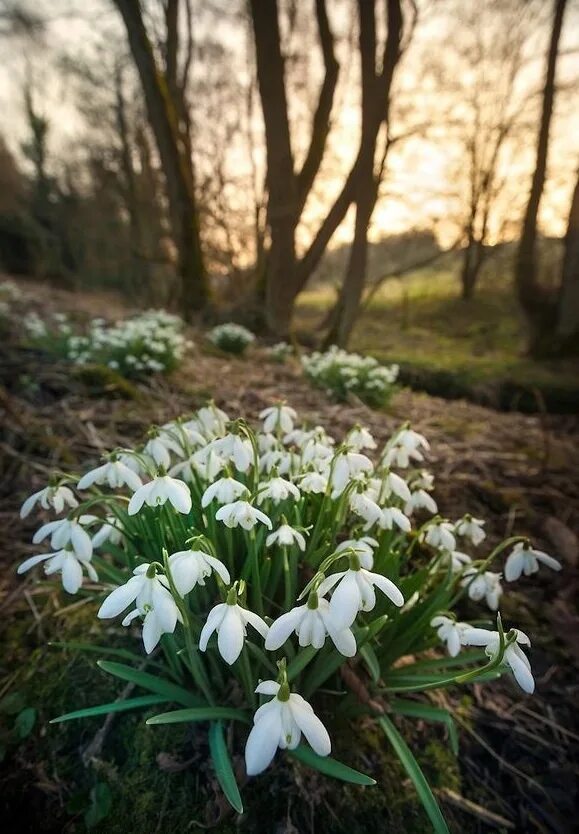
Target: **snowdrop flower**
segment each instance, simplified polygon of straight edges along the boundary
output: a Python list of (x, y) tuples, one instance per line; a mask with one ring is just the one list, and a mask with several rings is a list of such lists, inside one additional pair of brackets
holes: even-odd
[(83, 567), (91, 580), (98, 581), (98, 576), (90, 561), (92, 554), (92, 546), (90, 552), (83, 548), (78, 552), (72, 543), (68, 543), (65, 547), (55, 552), (37, 555), (25, 560), (17, 569), (17, 574), (23, 574), (39, 563), (45, 562), (44, 570), (47, 576), (56, 573), (60, 573), (64, 590), (71, 594), (76, 594), (81, 586), (83, 579)]
[(330, 614), (337, 628), (346, 628), (351, 626), (355, 619), (358, 611), (369, 611), (373, 609), (376, 603), (375, 587), (382, 591), (394, 604), (400, 607), (404, 604), (404, 599), (400, 591), (392, 581), (379, 574), (371, 572), (359, 566), (361, 561), (356, 557), (350, 556), (350, 569), (329, 576), (321, 582), (317, 590), (320, 596), (324, 596), (336, 585), (330, 603)]
[(372, 461), (366, 456), (359, 453), (346, 451), (340, 454), (335, 458), (331, 480), (331, 484), (333, 488), (332, 498), (336, 498), (342, 493), (349, 482), (363, 474), (372, 471), (373, 467)]
[(270, 627), (265, 643), (265, 649), (274, 651), (280, 648), (294, 631), (298, 638), (299, 646), (304, 647), (311, 645), (318, 650), (322, 648), (328, 634), (340, 653), (347, 657), (353, 657), (356, 652), (356, 642), (352, 631), (348, 628), (337, 629), (330, 614), (330, 605), (326, 599), (321, 598), (314, 592), (310, 596), (307, 604), (296, 607), (279, 617)]
[(280, 547), (297, 545), (301, 551), (305, 551), (306, 547), (306, 542), (304, 536), (297, 530), (286, 524), (282, 524), (279, 528), (266, 537), (266, 547), (270, 547), (277, 543)]
[(239, 500), (220, 507), (215, 516), (216, 520), (221, 521), (228, 527), (233, 528), (239, 526), (246, 530), (250, 530), (259, 522), (263, 523), (271, 530), (273, 526), (269, 517), (246, 501)]
[(138, 616), (144, 617), (142, 637), (146, 653), (151, 653), (164, 633), (174, 633), (177, 621), (182, 622), (182, 617), (170, 591), (166, 577), (156, 574), (155, 566), (151, 564), (141, 564), (133, 572), (133, 576), (123, 585), (112, 591), (102, 604), (97, 614), (100, 619), (114, 618), (135, 601), (136, 608), (123, 618), (122, 625), (127, 626)]
[(113, 516), (107, 516), (105, 521), (100, 528), (92, 538), (92, 544), (94, 549), (98, 548), (107, 541), (115, 545), (120, 543), (122, 539), (122, 532), (116, 525), (116, 518)]
[(507, 582), (517, 581), (524, 572), (524, 576), (529, 576), (538, 571), (540, 562), (553, 570), (559, 571), (562, 567), (559, 561), (545, 553), (530, 547), (529, 543), (523, 542), (518, 542), (508, 557), (505, 566), (505, 578)]
[(223, 435), (225, 432), (227, 424), (230, 420), (229, 416), (222, 410), (217, 407), (212, 402), (209, 406), (200, 408), (196, 415), (196, 421), (201, 433), (209, 437), (217, 437)]
[(66, 505), (72, 509), (77, 507), (78, 503), (72, 491), (69, 487), (62, 485), (58, 486), (48, 486), (28, 497), (22, 505), (20, 512), (20, 516), (23, 520), (30, 514), (38, 503), (45, 511), (52, 507), (57, 514), (61, 513)]
[(331, 751), (331, 743), (328, 733), (321, 721), (317, 718), (308, 702), (296, 693), (291, 693), (287, 684), (282, 685), (272, 680), (260, 682), (255, 691), (259, 694), (274, 696), (272, 700), (261, 706), (254, 715), (254, 725), (247, 740), (245, 751), (246, 768), (247, 774), (251, 776), (259, 774), (267, 768), (273, 759), (277, 749), (296, 749), (303, 733), (314, 751), (321, 756), (327, 756)]
[(411, 461), (421, 461), (425, 459), (421, 449), (428, 451), (430, 447), (428, 442), (425, 437), (409, 428), (401, 430), (386, 449), (382, 458), (383, 465), (388, 466), (397, 466), (400, 468), (407, 468)]
[(210, 576), (213, 571), (218, 574), (224, 583), (230, 585), (230, 576), (228, 570), (220, 560), (203, 551), (190, 549), (173, 553), (169, 558), (169, 568), (174, 585), (178, 593), (183, 597), (193, 589), (197, 584), (204, 586), (206, 577)]
[(328, 480), (326, 476), (318, 472), (308, 472), (300, 478), (299, 482), (301, 491), (305, 493), (322, 494), (326, 492), (328, 484)]
[(407, 502), (411, 501), (411, 493), (407, 483), (402, 477), (393, 472), (389, 471), (386, 475), (383, 481), (382, 490), (385, 496), (388, 497), (392, 494), (404, 501)]
[(438, 510), (437, 503), (427, 491), (422, 488), (412, 492), (410, 499), (405, 506), (405, 513), (408, 515), (412, 515), (415, 510), (425, 509), (432, 514), (435, 514)]
[(61, 519), (46, 523), (35, 533), (32, 540), (35, 545), (49, 537), (51, 545), (56, 551), (62, 549), (70, 544), (74, 550), (82, 559), (89, 560), (92, 555), (92, 539), (82, 525), (88, 525), (97, 520), (96, 516), (88, 515), (83, 515), (76, 519)]
[(377, 444), (370, 432), (365, 428), (357, 425), (349, 432), (346, 441), (347, 445), (354, 451), (359, 452), (363, 449), (377, 449)]
[(446, 644), (447, 650), (451, 657), (457, 656), (463, 643), (465, 633), (472, 628), (468, 623), (458, 622), (450, 618), (443, 615), (438, 615), (431, 620), (430, 625), (437, 630), (437, 634), (440, 640)]
[(422, 537), (423, 541), (435, 548), (450, 551), (456, 550), (456, 540), (454, 534), (454, 525), (447, 521), (440, 521), (429, 525)]
[(373, 537), (365, 536), (358, 539), (352, 539), (341, 542), (335, 550), (336, 554), (346, 551), (354, 551), (359, 558), (361, 566), (367, 570), (372, 570), (374, 558), (374, 549), (378, 547), (379, 543)]
[(455, 531), (457, 535), (467, 538), (471, 541), (474, 546), (477, 546), (487, 537), (483, 527), (485, 523), (484, 520), (475, 518), (469, 514), (467, 514), (455, 524)]
[(215, 498), (221, 504), (227, 504), (231, 503), (239, 498), (243, 495), (249, 495), (249, 490), (245, 485), (229, 476), (218, 480), (209, 486), (203, 494), (201, 501), (202, 508), (206, 508)]
[(393, 529), (394, 525), (404, 532), (409, 532), (411, 528), (410, 520), (407, 517), (399, 508), (393, 507), (384, 507), (381, 512), (381, 516), (378, 523), (380, 528), (389, 530)]
[(301, 496), (298, 488), (292, 482), (280, 477), (276, 477), (271, 479), (267, 482), (259, 486), (257, 500), (259, 504), (263, 504), (266, 500), (271, 499), (275, 506), (282, 501), (287, 499), (291, 496), (295, 500), (299, 500)]
[(466, 587), (469, 598), (476, 602), (480, 601), (484, 598), (489, 608), (494, 611), (498, 610), (500, 596), (502, 595), (502, 589), (500, 581), (502, 574), (489, 571), (479, 574), (475, 568), (471, 568), (465, 571), (464, 576), (461, 582), (462, 587)]
[(473, 562), (469, 555), (459, 551), (454, 551), (452, 552), (448, 552), (448, 557), (451, 563), (452, 571), (457, 573), (463, 570), (465, 566), (469, 565)]
[(101, 485), (106, 484), (112, 489), (122, 488), (125, 484), (134, 492), (142, 486), (142, 481), (137, 473), (119, 459), (112, 459), (104, 464), (86, 473), (79, 481), (77, 486), (79, 490), (85, 490), (96, 484)]
[(368, 529), (381, 520), (382, 516), (382, 509), (366, 494), (358, 492), (353, 492), (350, 497), (350, 509), (365, 521), (364, 530)]
[(237, 593), (233, 588), (228, 592), (227, 602), (218, 604), (210, 611), (205, 624), (201, 632), (199, 642), (199, 649), (205, 653), (210, 636), (216, 631), (218, 635), (218, 649), (222, 658), (230, 665), (236, 661), (241, 653), (246, 636), (247, 624), (251, 625), (264, 639), (268, 634), (268, 626), (262, 618), (250, 611), (241, 607), (237, 603)]
[(213, 450), (221, 457), (227, 461), (231, 461), (239, 471), (246, 472), (251, 466), (253, 459), (253, 451), (251, 443), (248, 439), (235, 434), (229, 434), (212, 441), (203, 451), (209, 452)]
[(265, 453), (278, 448), (278, 440), (271, 432), (266, 434), (259, 434), (257, 438), (258, 449), (261, 454)]
[(171, 463), (170, 451), (181, 455), (181, 451), (175, 441), (165, 434), (159, 433), (149, 439), (145, 445), (143, 451), (146, 455), (152, 459), (157, 467), (161, 467), (168, 471)]
[[(525, 633), (517, 629), (512, 629), (516, 634), (516, 640), (505, 649), (503, 663), (509, 667), (522, 690), (528, 694), (533, 694), (535, 687), (535, 683), (528, 659), (521, 648), (521, 645), (530, 646), (530, 640)], [(496, 658), (500, 650), (500, 637), (498, 632), (477, 628), (469, 628), (463, 635), (465, 644), (473, 646), (484, 646), (486, 654), (492, 659)]]
[(259, 417), (263, 422), (263, 432), (268, 433), (272, 433), (278, 429), (285, 434), (289, 434), (294, 429), (294, 422), (297, 418), (297, 414), (294, 409), (282, 403), (277, 405), (267, 408), (260, 412)]
[(136, 515), (145, 503), (149, 507), (163, 506), (168, 500), (177, 512), (187, 514), (191, 510), (192, 502), (191, 496), (188, 486), (183, 481), (173, 478), (168, 475), (160, 475), (138, 489), (133, 495), (129, 503), (128, 510), (128, 515)]

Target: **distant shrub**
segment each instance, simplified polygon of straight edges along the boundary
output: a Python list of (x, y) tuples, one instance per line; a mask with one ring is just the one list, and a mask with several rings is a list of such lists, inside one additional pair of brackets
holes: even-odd
[(226, 323), (215, 327), (207, 334), (208, 340), (222, 351), (238, 355), (243, 354), (249, 345), (256, 340), (253, 333), (243, 326), (235, 323)]
[(395, 390), (395, 382), (398, 376), (399, 369), (397, 365), (385, 366), (372, 357), (347, 352), (332, 345), (326, 352), (316, 352), (302, 357), (302, 365), (307, 376), (314, 384), (340, 400), (346, 400), (349, 393), (354, 394), (370, 407), (382, 407), (386, 405)]
[(275, 362), (282, 364), (292, 355), (293, 349), (291, 345), (286, 342), (280, 342), (268, 348), (268, 354), (270, 359)]

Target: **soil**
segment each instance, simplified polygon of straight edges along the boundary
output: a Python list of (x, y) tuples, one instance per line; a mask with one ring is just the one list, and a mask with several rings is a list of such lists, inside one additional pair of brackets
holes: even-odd
[[(4, 645), (0, 697), (20, 678), (22, 667), (41, 651), (48, 633), (54, 633), (47, 612), (53, 610), (54, 601), (38, 611), (33, 580), (15, 578), (13, 564), (31, 552), (32, 521), (20, 522), (17, 511), (24, 497), (44, 485), (51, 470), (85, 468), (108, 448), (136, 443), (151, 423), (162, 423), (213, 399), (228, 411), (250, 417), (279, 398), (287, 399), (306, 421), (323, 424), (337, 438), (356, 422), (366, 425), (381, 443), (406, 419), (429, 438), (432, 450), (427, 464), (436, 477), (439, 511), (454, 518), (467, 511), (486, 520), (491, 545), (513, 532), (530, 535), (536, 545), (562, 560), (565, 569), (558, 574), (545, 571), (509, 592), (503, 615), (533, 637), (532, 662), (537, 681), (536, 695), (524, 698), (508, 679), (458, 692), (450, 690), (438, 696), (451, 708), (462, 727), (459, 764), (449, 764), (445, 741), (429, 749), (430, 739), (444, 737), (419, 724), (414, 730), (417, 756), (425, 755), (452, 832), (514, 831), (564, 834), (577, 830), (575, 818), (579, 764), (579, 725), (577, 714), (579, 651), (579, 617), (577, 613), (579, 506), (579, 420), (572, 415), (501, 413), (460, 400), (451, 402), (408, 390), (398, 391), (386, 412), (371, 410), (359, 402), (336, 403), (307, 383), (296, 360), (276, 365), (257, 347), (242, 359), (219, 355), (205, 345), (201, 331), (191, 330), (195, 346), (190, 356), (172, 377), (126, 385), (112, 373), (72, 374), (70, 366), (18, 345), (16, 328), (10, 327), (0, 346), (0, 514), (3, 534), (0, 540), (0, 616), (7, 636), (28, 617), (29, 625), (20, 646)], [(3, 820), (19, 815), (18, 831), (83, 831), (67, 804), (75, 778), (51, 780), (57, 765), (37, 757), (47, 755), (43, 727), (19, 748), (9, 747), (3, 774)], [(371, 810), (361, 799), (358, 816), (331, 813), (341, 787), (313, 786), (281, 772), (268, 788), (284, 790), (285, 801), (278, 794), (268, 823), (245, 822), (245, 831), (427, 831), (427, 821), (407, 806), (395, 825), (396, 810), (382, 810), (370, 829)], [(27, 281), (20, 303), (25, 310), (69, 311), (76, 316), (123, 314), (128, 309), (117, 297), (66, 293)], [(158, 816), (144, 834), (173, 831), (165, 826), (161, 801)], [(400, 788), (384, 787), (387, 796), (396, 797)], [(110, 834), (118, 829), (109, 824), (97, 829)], [(231, 819), (215, 830), (230, 830)], [(56, 828), (46, 824), (50, 814)]]

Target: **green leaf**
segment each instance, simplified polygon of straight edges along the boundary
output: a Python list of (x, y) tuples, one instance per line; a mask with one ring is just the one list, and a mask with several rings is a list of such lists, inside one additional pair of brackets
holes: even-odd
[(0, 701), (0, 714), (15, 715), (26, 707), (26, 700), (23, 694), (19, 692), (11, 692), (3, 697)]
[(308, 646), (300, 651), (298, 655), (290, 663), (287, 668), (288, 681), (291, 682), (309, 663), (316, 655), (319, 651), (312, 646)]
[(93, 706), (74, 711), (52, 719), (49, 723), (53, 724), (71, 720), (79, 719), (142, 708), (149, 706), (167, 702), (167, 698), (160, 695), (147, 695)]
[(360, 654), (363, 659), (370, 674), (371, 678), (374, 683), (378, 682), (381, 673), (379, 661), (371, 645), (367, 644), (360, 647)]
[(112, 795), (110, 789), (106, 783), (99, 782), (92, 788), (90, 796), (90, 805), (84, 816), (85, 823), (88, 829), (94, 827), (106, 818), (110, 812), (112, 804)]
[(174, 701), (185, 706), (199, 706), (205, 703), (199, 696), (167, 680), (123, 664), (110, 661), (98, 660), (97, 665), (104, 671), (114, 676), (135, 684), (145, 689), (163, 696), (169, 701)]
[(219, 721), (211, 724), (209, 732), (209, 746), (217, 778), (227, 799), (231, 805), (239, 814), (243, 813), (243, 806), (239, 790), (237, 784), (231, 760), (224, 737), (222, 724)]
[[(142, 655), (137, 654), (125, 649), (108, 647), (94, 644), (90, 644), (74, 641), (67, 642), (55, 641), (50, 641), (48, 645), (51, 647), (60, 648), (83, 652), (103, 654), (121, 658), (127, 660), (135, 660), (141, 663), (143, 659)], [(161, 669), (164, 667), (148, 659), (148, 665)]]
[(146, 723), (152, 725), (178, 723), (203, 721), (224, 720), (230, 719), (247, 723), (251, 723), (249, 717), (242, 711), (234, 708), (213, 706), (206, 706), (204, 707), (192, 708), (170, 711), (153, 716), (148, 719)]
[(448, 731), (451, 748), (454, 754), (458, 756), (458, 736), (455, 722), (452, 716), (448, 710), (417, 702), (399, 699), (392, 702), (391, 706), (394, 713), (410, 717), (413, 717), (429, 721), (439, 722), (444, 724)]
[(317, 770), (325, 775), (347, 782), (360, 785), (369, 786), (375, 785), (376, 781), (372, 778), (332, 758), (320, 756), (310, 748), (302, 744), (293, 750), (286, 750), (287, 754), (293, 758), (310, 767)]
[(346, 659), (342, 656), (335, 652), (331, 652), (328, 654), (319, 656), (314, 665), (307, 675), (303, 687), (303, 694), (306, 699), (310, 697), (330, 676), (336, 672)]
[(23, 740), (29, 736), (33, 729), (36, 722), (37, 712), (35, 708), (29, 707), (22, 710), (17, 716), (14, 723), (14, 729), (19, 739)]
[(395, 726), (386, 715), (378, 719), (378, 723), (383, 730), (395, 751), (400, 761), (414, 784), (420, 799), (436, 834), (450, 834), (437, 802), (427, 781), (415, 758)]

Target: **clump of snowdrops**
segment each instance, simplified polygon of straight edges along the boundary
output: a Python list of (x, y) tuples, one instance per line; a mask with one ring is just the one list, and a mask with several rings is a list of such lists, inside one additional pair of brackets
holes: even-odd
[(162, 310), (149, 310), (128, 319), (109, 324), (103, 318), (95, 318), (90, 321), (86, 334), (82, 335), (75, 333), (68, 318), (63, 314), (55, 314), (48, 323), (33, 312), (24, 317), (23, 324), (30, 341), (52, 354), (67, 359), (80, 366), (91, 364), (106, 366), (128, 378), (137, 378), (147, 374), (171, 371), (178, 366), (190, 344), (182, 333), (183, 323), (181, 319)]
[[(511, 537), (488, 553), (483, 521), (469, 515), (453, 520), (439, 516), (431, 476), (423, 467), (429, 442), (406, 424), (380, 450), (368, 430), (356, 424), (340, 442), (320, 426), (298, 425), (295, 410), (281, 402), (261, 412), (257, 429), (241, 418), (233, 419), (212, 403), (191, 415), (152, 429), (139, 449), (116, 449), (81, 477), (58, 476), (23, 503), (22, 517), (39, 510), (59, 517), (44, 522), (32, 539), (44, 551), (25, 560), (17, 570), (21, 574), (42, 563), (47, 577), (60, 578), (66, 592), (96, 599), (98, 619), (110, 630), (112, 623), (125, 630), (127, 646), (143, 641), (146, 668), (137, 649), (122, 651), (132, 662), (107, 659), (104, 647), (100, 669), (142, 690), (133, 697), (59, 716), (59, 722), (113, 711), (155, 709), (147, 724), (202, 722), (208, 728), (209, 746), (218, 781), (232, 806), (241, 813), (242, 802), (230, 756), (244, 750), (246, 773), (252, 778), (286, 755), (333, 777), (363, 786), (375, 781), (331, 757), (334, 714), (356, 721), (362, 714), (373, 718), (414, 782), (436, 832), (448, 829), (414, 756), (395, 725), (396, 714), (446, 723), (455, 752), (456, 734), (451, 715), (416, 697), (421, 692), (463, 683), (488, 681), (506, 672), (529, 694), (535, 686), (527, 656), (528, 636), (516, 628), (505, 629), (497, 612), (502, 595), (502, 571), (507, 582), (559, 563), (521, 537)], [(461, 620), (459, 614), (465, 596), (491, 609), (475, 626)]]
[(394, 391), (399, 369), (397, 365), (383, 366), (373, 357), (350, 353), (333, 345), (326, 352), (315, 352), (302, 356), (302, 365), (307, 376), (316, 386), (322, 388), (329, 394), (342, 402), (347, 399), (349, 394), (354, 394), (370, 407), (383, 407), (388, 403)]
[(267, 350), (268, 355), (271, 360), (280, 364), (284, 364), (292, 355), (294, 351), (292, 345), (283, 341), (270, 346)]
[(238, 355), (243, 354), (246, 350), (255, 340), (255, 336), (250, 330), (243, 326), (233, 322), (217, 325), (208, 332), (207, 337), (210, 342), (222, 351)]

